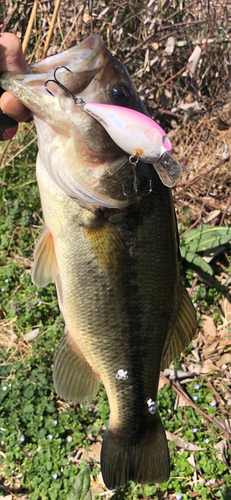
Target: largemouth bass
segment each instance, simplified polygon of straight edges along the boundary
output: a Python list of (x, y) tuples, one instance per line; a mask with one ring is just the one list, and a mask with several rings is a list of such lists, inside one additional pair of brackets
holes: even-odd
[[(59, 81), (75, 96), (80, 96), (86, 102), (97, 102), (130, 108), (145, 114), (145, 110), (124, 66), (107, 51), (98, 35), (92, 35), (78, 46), (31, 66), (33, 74), (23, 75), (7, 73), (1, 75), (0, 85), (20, 99), (33, 113), (38, 135), (39, 152), (37, 162), (37, 175), (45, 223), (41, 237), (36, 247), (32, 280), (39, 288), (51, 282), (56, 282), (59, 305), (67, 325), (54, 364), (54, 383), (57, 393), (66, 400), (85, 402), (95, 397), (102, 379), (110, 403), (110, 420), (104, 436), (101, 455), (101, 469), (106, 486), (111, 489), (126, 485), (129, 480), (141, 483), (165, 482), (169, 477), (169, 455), (165, 433), (157, 408), (158, 373), (172, 361), (192, 339), (196, 326), (195, 312), (189, 297), (182, 284), (178, 236), (171, 190), (162, 183), (153, 167), (139, 161), (136, 167), (139, 189), (136, 196), (128, 197), (133, 191), (133, 170), (127, 155), (114, 143), (100, 123), (75, 104), (74, 100), (53, 80), (54, 70), (62, 65), (58, 72)], [(147, 192), (150, 181), (153, 192), (146, 197), (138, 194)]]

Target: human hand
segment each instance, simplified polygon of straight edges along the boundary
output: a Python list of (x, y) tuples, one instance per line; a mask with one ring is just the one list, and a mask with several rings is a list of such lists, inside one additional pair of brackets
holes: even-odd
[[(21, 43), (17, 36), (10, 33), (4, 33), (0, 35), (0, 72), (11, 71), (21, 73), (31, 73), (31, 71), (25, 60), (22, 50)], [(26, 121), (30, 118), (30, 111), (15, 97), (11, 93), (6, 91), (2, 95), (0, 99), (0, 107), (3, 113), (9, 117), (13, 118), (13, 120), (6, 121), (3, 114), (0, 115), (1, 122), (0, 127), (0, 140), (5, 140), (10, 138), (17, 132), (17, 123), (13, 122), (14, 119), (17, 122)], [(9, 128), (10, 132), (8, 134), (3, 131)]]

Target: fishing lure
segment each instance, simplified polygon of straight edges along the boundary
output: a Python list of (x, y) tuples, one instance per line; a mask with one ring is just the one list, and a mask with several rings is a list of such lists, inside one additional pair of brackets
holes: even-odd
[(113, 105), (89, 102), (87, 104), (82, 98), (74, 96), (57, 78), (57, 71), (61, 68), (71, 72), (69, 68), (62, 66), (55, 69), (54, 74), (54, 79), (50, 79), (45, 82), (45, 86), (48, 92), (53, 95), (51, 91), (46, 87), (49, 82), (54, 82), (61, 88), (71, 97), (77, 105), (81, 106), (83, 110), (99, 122), (105, 129), (114, 142), (125, 152), (130, 155), (132, 164), (139, 160), (153, 165), (163, 183), (169, 187), (173, 187), (181, 176), (181, 166), (174, 158), (171, 153), (172, 149), (171, 143), (165, 132), (156, 122), (146, 115), (132, 109)]
[(172, 149), (171, 143), (165, 132), (156, 122), (146, 115), (132, 109), (118, 106), (105, 104), (88, 102), (82, 106), (84, 110), (99, 122), (105, 129), (113, 140), (120, 148), (131, 156), (153, 165), (162, 181), (166, 186), (171, 187), (177, 182), (181, 175), (181, 166), (174, 158), (171, 153)]

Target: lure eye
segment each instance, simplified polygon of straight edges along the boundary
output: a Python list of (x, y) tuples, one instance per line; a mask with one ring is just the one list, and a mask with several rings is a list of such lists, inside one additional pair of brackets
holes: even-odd
[(117, 102), (125, 105), (130, 98), (131, 96), (131, 92), (130, 88), (123, 85), (116, 85), (112, 90), (112, 96), (115, 100)]

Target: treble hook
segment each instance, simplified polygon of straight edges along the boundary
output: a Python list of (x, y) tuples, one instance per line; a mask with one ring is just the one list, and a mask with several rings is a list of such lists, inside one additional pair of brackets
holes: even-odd
[[(122, 182), (122, 187), (123, 193), (127, 198), (131, 198), (136, 195), (144, 196), (148, 196), (152, 191), (152, 180), (149, 181), (149, 189), (147, 193), (141, 193), (138, 188), (138, 184), (136, 170), (136, 166), (139, 160), (139, 155), (138, 150), (134, 154), (129, 157), (129, 161), (133, 168), (133, 185), (134, 193), (131, 195), (126, 194), (124, 185)], [(75, 104), (84, 107), (86, 103), (81, 97), (77, 97), (72, 94), (70, 90), (65, 87), (57, 78), (56, 74), (59, 69), (66, 69), (68, 72), (73, 73), (70, 69), (65, 66), (58, 66), (54, 71), (54, 79), (49, 79), (45, 81), (45, 87), (48, 93), (54, 98), (54, 94), (46, 87), (49, 82), (55, 83), (74, 100)]]
[(122, 188), (124, 196), (128, 197), (126, 198), (131, 198), (138, 194), (139, 195), (145, 197), (149, 195), (152, 191), (152, 182), (150, 178), (149, 185), (149, 191), (146, 193), (141, 193), (138, 189), (138, 183), (137, 179), (136, 166), (139, 160), (139, 154), (137, 153), (133, 155), (132, 154), (129, 158), (129, 162), (132, 164), (133, 170), (133, 186), (134, 192), (132, 195), (128, 195), (126, 194), (124, 185), (122, 182)]
[(85, 101), (81, 98), (80, 97), (76, 97), (57, 79), (56, 74), (59, 69), (66, 69), (68, 72), (73, 73), (70, 69), (65, 66), (60, 66), (56, 68), (54, 72), (54, 79), (50, 79), (46, 80), (45, 85), (45, 87), (48, 93), (54, 97), (54, 94), (47, 88), (47, 84), (50, 82), (56, 83), (61, 89), (65, 92), (74, 100), (75, 104), (77, 104), (83, 107), (85, 105)]

